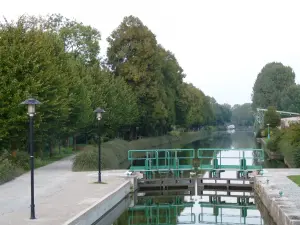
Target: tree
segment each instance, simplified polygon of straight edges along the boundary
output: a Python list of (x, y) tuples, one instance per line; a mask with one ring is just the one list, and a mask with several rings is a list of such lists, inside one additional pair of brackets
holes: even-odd
[(120, 127), (135, 125), (137, 123), (139, 116), (137, 101), (137, 97), (133, 91), (127, 84), (123, 77), (114, 77), (112, 73), (107, 70), (99, 70), (99, 68), (93, 68), (91, 71), (93, 81), (93, 85), (91, 86), (92, 97), (91, 95), (93, 109), (100, 106), (105, 108), (106, 112), (104, 123), (106, 130), (109, 134), (110, 137), (115, 137), (116, 133)]
[(135, 92), (138, 99), (139, 113), (140, 116), (139, 123), (142, 127), (142, 132), (146, 135), (155, 133), (157, 125), (165, 125), (168, 117), (168, 107), (166, 104), (168, 96), (165, 91), (163, 86), (164, 80), (164, 76), (162, 72), (162, 64), (166, 67), (166, 61), (161, 62), (164, 53), (163, 50), (158, 48), (157, 42), (155, 36), (138, 18), (131, 16), (125, 18), (124, 19), (118, 28), (112, 32), (111, 36), (107, 39), (109, 46), (107, 52), (107, 62), (109, 66), (113, 71), (116, 76), (122, 76)]
[(300, 85), (293, 85), (289, 87), (283, 92), (280, 103), (281, 107), (282, 110), (292, 112), (300, 112)]
[(179, 97), (180, 88), (182, 83), (185, 76), (182, 69), (177, 61), (177, 60), (173, 53), (164, 49), (160, 44), (158, 47), (158, 57), (160, 58), (162, 78), (162, 82), (159, 83), (159, 89), (161, 94), (160, 94), (162, 101), (166, 108), (167, 112), (167, 117), (164, 124), (162, 120), (159, 126), (163, 126), (165, 130), (171, 125), (176, 124), (176, 101)]
[(92, 65), (96, 64), (99, 65), (99, 56), (100, 50), (99, 41), (101, 40), (101, 36), (99, 31), (91, 26), (85, 25), (83, 23), (68, 19), (59, 14), (53, 14), (39, 20), (43, 25), (43, 29), (57, 33), (61, 38), (63, 40), (64, 44), (65, 51), (70, 53), (77, 59), (82, 60), (85, 64)]
[(20, 102), (29, 97), (34, 97), (43, 103), (39, 108), (36, 116), (35, 125), (40, 128), (36, 132), (36, 141), (39, 143), (46, 139), (50, 139), (56, 135), (56, 131), (67, 117), (68, 103), (65, 99), (67, 98), (67, 90), (65, 87), (68, 83), (68, 79), (64, 68), (64, 64), (67, 60), (63, 44), (56, 34), (43, 32), (41, 29), (27, 26), (22, 17), (17, 23), (2, 23), (0, 29), (0, 62), (1, 66), (0, 75), (0, 82), (1, 88), (0, 92), (1, 100), (1, 107), (0, 112), (1, 118), (0, 122), (1, 130), (1, 139), (9, 140), (11, 146), (21, 147), (25, 143), (27, 131), (26, 122), (28, 119), (24, 111), (25, 109), (19, 106)]
[(264, 123), (265, 127), (266, 127), (268, 123), (270, 127), (274, 128), (280, 125), (281, 119), (280, 114), (276, 112), (276, 108), (271, 106), (269, 108), (268, 106), (268, 110), (265, 112), (264, 119)]
[(252, 110), (251, 103), (245, 103), (241, 105), (238, 104), (233, 106), (232, 109), (232, 119), (231, 119), (233, 123), (239, 126), (252, 126), (254, 122), (254, 118)]
[(281, 63), (274, 62), (266, 64), (258, 75), (254, 85), (253, 90), (252, 99), (253, 103), (252, 105), (253, 109), (260, 108), (266, 108), (270, 106), (274, 106), (279, 109), (281, 109), (280, 100), (283, 92), (287, 90), (290, 86), (295, 84), (295, 74), (291, 67), (285, 66)]
[(39, 106), (35, 120), (35, 126), (40, 128), (35, 130), (35, 138), (37, 149), (43, 150), (46, 143), (50, 148), (50, 156), (54, 146), (63, 139), (73, 136), (75, 146), (77, 137), (85, 134), (85, 141), (92, 138), (92, 134), (95, 130), (95, 117), (93, 110), (98, 107), (103, 107), (107, 112), (104, 117), (101, 129), (102, 135), (109, 139), (116, 137), (117, 133), (126, 129), (130, 131), (130, 138), (136, 136), (137, 132), (134, 128), (139, 127), (140, 135), (150, 136), (166, 134), (175, 125), (186, 127), (196, 127), (212, 124), (216, 118), (222, 125), (231, 118), (229, 105), (220, 105), (207, 96), (199, 89), (182, 81), (185, 75), (174, 54), (157, 43), (155, 36), (138, 18), (132, 16), (126, 17), (120, 25), (111, 35), (108, 39), (109, 45), (106, 62), (100, 65), (99, 49), (100, 33), (97, 29), (55, 14), (45, 17), (22, 16), (17, 22), (7, 22), (0, 24), (0, 100), (0, 148), (26, 149), (27, 119), (24, 108), (18, 105), (28, 97), (35, 97), (44, 104)]
[(216, 100), (212, 97), (208, 97), (209, 104), (211, 105), (213, 114), (214, 116), (215, 124), (218, 125), (223, 125), (226, 123), (231, 121), (231, 114), (232, 114), (231, 110), (231, 106), (227, 104), (223, 104), (223, 105), (218, 104)]

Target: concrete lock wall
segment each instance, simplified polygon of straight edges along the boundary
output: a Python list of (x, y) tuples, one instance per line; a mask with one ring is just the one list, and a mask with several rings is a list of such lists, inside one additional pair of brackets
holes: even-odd
[(97, 202), (93, 205), (80, 213), (63, 224), (64, 225), (90, 225), (94, 223), (95, 222), (106, 213), (122, 200), (125, 197), (130, 193), (130, 188), (131, 184), (130, 181), (125, 181), (124, 183), (108, 194), (102, 198)]
[(270, 215), (276, 223), (276, 224), (281, 225), (300, 225), (299, 221), (295, 221), (291, 220), (284, 210), (285, 209), (289, 209), (290, 202), (288, 201), (284, 198), (280, 198), (277, 193), (273, 193), (268, 190), (262, 184), (262, 180), (261, 182), (260, 178), (256, 177), (255, 180), (254, 185), (254, 189), (257, 195), (260, 199), (263, 204), (268, 210)]

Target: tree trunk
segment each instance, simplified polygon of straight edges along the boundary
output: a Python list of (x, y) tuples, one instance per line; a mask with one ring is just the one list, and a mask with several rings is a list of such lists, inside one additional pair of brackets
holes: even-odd
[(73, 151), (76, 151), (76, 135), (77, 134), (73, 135)]
[(52, 157), (53, 155), (53, 149), (52, 142), (50, 142), (49, 145), (49, 157)]
[(60, 138), (58, 142), (59, 154), (61, 154), (61, 142)]

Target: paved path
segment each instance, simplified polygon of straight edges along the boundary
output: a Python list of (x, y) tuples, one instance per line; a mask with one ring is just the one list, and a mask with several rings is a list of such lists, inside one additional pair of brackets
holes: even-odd
[[(266, 169), (267, 173), (262, 176), (257, 176), (256, 179), (259, 183), (259, 190), (262, 194), (263, 201), (266, 206), (269, 210), (271, 215), (274, 217), (274, 221), (277, 221), (279, 225), (284, 224), (295, 224), (300, 225), (300, 187), (288, 178), (287, 176), (294, 175), (300, 175), (300, 169)], [(283, 191), (283, 195), (281, 198), (278, 192)], [(266, 181), (269, 180), (269, 182)]]
[(72, 157), (70, 157), (35, 170), (35, 192), (36, 220), (30, 220), (30, 173), (27, 173), (11, 181), (0, 186), (0, 225), (13, 225), (34, 224), (57, 225), (61, 224), (90, 206), (102, 197), (112, 191), (117, 187), (126, 181), (120, 175), (126, 171), (103, 171), (103, 181), (108, 184), (98, 184), (92, 183), (88, 175), (92, 172), (71, 172), (72, 162)]

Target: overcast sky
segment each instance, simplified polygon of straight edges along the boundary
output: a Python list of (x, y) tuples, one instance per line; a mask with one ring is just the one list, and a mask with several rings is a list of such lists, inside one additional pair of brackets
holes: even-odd
[(51, 13), (60, 13), (66, 17), (75, 19), (98, 29), (102, 35), (101, 50), (104, 55), (107, 47), (106, 39), (110, 34), (120, 23), (124, 16), (133, 15), (138, 17), (156, 34), (158, 42), (173, 52), (187, 75), (186, 81), (192, 83), (206, 94), (212, 96), (220, 103), (239, 104), (251, 101), (252, 88), (257, 75), (263, 66), (268, 62), (279, 61), (292, 67), (296, 74), (296, 82), (298, 83), (300, 72), (300, 12), (300, 1), (280, 0), (253, 0), (249, 1), (237, 0), (221, 0), (217, 1), (209, 0), (205, 1), (197, 0), (84, 0), (8, 0), (0, 0), (0, 15), (12, 20), (25, 13), (33, 15), (45, 15)]

